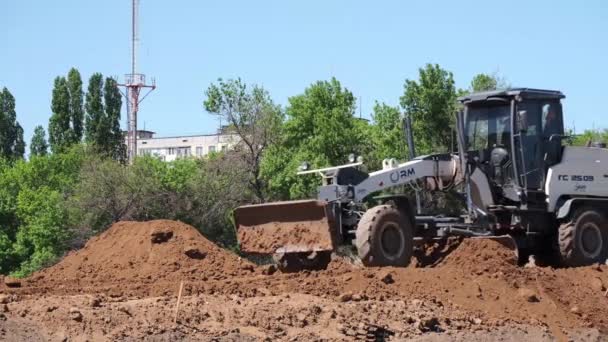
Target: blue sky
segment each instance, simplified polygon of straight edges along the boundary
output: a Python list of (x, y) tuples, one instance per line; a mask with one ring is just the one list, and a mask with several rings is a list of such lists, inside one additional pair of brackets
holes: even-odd
[[(565, 108), (566, 122), (578, 129), (607, 126), (606, 96), (608, 76), (608, 1), (589, 1), (319, 1), (165, 1), (141, 0), (140, 19), (140, 71), (156, 78), (158, 88), (142, 103), (139, 125), (163, 135), (206, 133), (214, 132), (219, 122), (203, 110), (204, 89), (219, 77), (230, 78), (241, 77), (245, 82), (263, 85), (278, 104), (286, 105), (288, 97), (300, 93), (313, 82), (335, 76), (361, 100), (363, 116), (368, 117), (375, 100), (397, 106), (405, 78), (417, 78), (418, 68), (427, 63), (436, 63), (453, 72), (458, 87), (466, 88), (475, 73), (500, 73), (511, 85), (555, 89), (566, 92)], [(81, 71), (85, 85), (93, 71), (122, 78), (130, 69), (130, 0), (1, 0), (0, 5), (0, 87), (6, 86), (16, 96), (18, 119), (24, 128), (28, 145), (35, 125), (48, 125), (53, 78), (66, 73), (72, 65)]]

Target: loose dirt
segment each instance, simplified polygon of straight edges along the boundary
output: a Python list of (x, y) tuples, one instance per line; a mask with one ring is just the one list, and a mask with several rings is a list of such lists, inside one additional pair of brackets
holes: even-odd
[(162, 290), (162, 286), (154, 287), (158, 284), (173, 284), (182, 280), (219, 280), (251, 274), (257, 268), (253, 263), (215, 245), (201, 235), (195, 228), (179, 222), (164, 220), (157, 220), (148, 222), (119, 222), (103, 233), (93, 238), (81, 249), (70, 253), (57, 264), (35, 274), (25, 281), (24, 287), (38, 293), (53, 292), (81, 288), (87, 292), (114, 291), (121, 296), (123, 291), (128, 294), (150, 295), (159, 294), (146, 291)]
[[(282, 274), (267, 266), (257, 266), (211, 243), (190, 226), (172, 221), (141, 222), (120, 222), (92, 240), (82, 249), (66, 256), (61, 262), (22, 281), (20, 288), (0, 287), (0, 339), (61, 340), (207, 340), (215, 338), (222, 340), (336, 340), (371, 339), (436, 341), (441, 340), (480, 341), (500, 339), (505, 341), (600, 340), (608, 338), (608, 298), (604, 296), (608, 282), (608, 265), (564, 269), (516, 266), (511, 252), (495, 241), (466, 239), (426, 245), (418, 254), (416, 261), (406, 268), (364, 268), (346, 257), (334, 256), (327, 270)], [(174, 323), (177, 294), (181, 281), (184, 285), (183, 298)]]

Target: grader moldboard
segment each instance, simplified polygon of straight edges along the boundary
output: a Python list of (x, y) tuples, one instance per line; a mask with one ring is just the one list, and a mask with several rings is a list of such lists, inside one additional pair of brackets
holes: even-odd
[[(554, 253), (563, 266), (576, 266), (604, 262), (608, 256), (608, 149), (600, 147), (579, 147), (563, 146), (564, 132), (561, 101), (565, 96), (559, 91), (518, 88), (472, 94), (458, 99), (464, 108), (457, 116), (458, 153), (421, 156), (400, 164), (393, 159), (384, 160), (382, 169), (368, 174), (361, 169), (362, 162), (351, 159), (350, 164), (315, 170), (301, 170), (299, 174), (318, 173), (322, 178), (317, 199), (242, 206), (235, 210), (235, 220), (241, 249), (246, 253), (275, 255), (281, 269), (322, 268), (330, 261), (330, 253), (343, 244), (354, 245), (363, 264), (367, 266), (407, 266), (411, 260), (415, 240), (455, 236), (494, 238), (517, 251), (521, 259), (531, 254)], [(417, 191), (445, 191), (456, 189), (463, 203), (463, 216), (417, 216), (415, 206), (405, 194), (377, 196), (378, 205), (366, 209), (366, 200), (383, 191), (402, 188), (408, 184)]]

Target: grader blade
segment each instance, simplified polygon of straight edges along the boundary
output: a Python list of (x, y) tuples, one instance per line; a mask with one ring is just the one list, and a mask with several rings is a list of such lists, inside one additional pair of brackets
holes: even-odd
[(335, 244), (333, 216), (331, 206), (324, 202), (315, 200), (302, 200), (300, 201), (289, 201), (242, 206), (235, 209), (234, 216), (237, 229), (237, 235), (242, 251), (246, 253), (257, 254), (324, 252), (333, 251)]

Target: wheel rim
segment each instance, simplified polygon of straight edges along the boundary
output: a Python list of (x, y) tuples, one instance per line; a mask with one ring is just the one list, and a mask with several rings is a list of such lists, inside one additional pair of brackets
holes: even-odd
[(397, 225), (392, 223), (387, 223), (383, 228), (381, 235), (381, 245), (385, 256), (390, 259), (395, 259), (401, 254), (404, 247), (403, 244), (403, 234)]
[(597, 258), (601, 254), (602, 248), (604, 242), (602, 236), (600, 228), (594, 223), (588, 222), (581, 227), (580, 238), (580, 243), (581, 249), (583, 253), (586, 258)]

